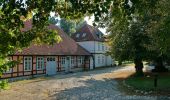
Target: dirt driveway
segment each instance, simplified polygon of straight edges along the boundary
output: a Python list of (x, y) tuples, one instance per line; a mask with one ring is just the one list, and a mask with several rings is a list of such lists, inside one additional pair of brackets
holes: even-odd
[(0, 94), (0, 100), (158, 100), (163, 98), (167, 100), (170, 99), (170, 97), (164, 97), (158, 96), (160, 97), (147, 96), (143, 95), (143, 96), (132, 95), (128, 95), (118, 90), (118, 84), (116, 80), (115, 82), (115, 78), (126, 77), (129, 75), (133, 74), (134, 70), (134, 68), (129, 66), (130, 67), (121, 67), (109, 68), (101, 69), (85, 72), (80, 72), (68, 74), (58, 75), (51, 77), (43, 77), (30, 80), (26, 80), (12, 83), (11, 85), (11, 89), (9, 90), (1, 91)]

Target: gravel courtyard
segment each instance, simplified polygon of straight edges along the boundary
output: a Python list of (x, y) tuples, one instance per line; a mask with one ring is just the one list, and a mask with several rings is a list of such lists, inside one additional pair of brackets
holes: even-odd
[[(125, 93), (118, 90), (118, 84), (115, 78), (124, 77), (126, 77), (134, 72), (134, 68), (129, 66), (129, 67), (119, 67), (101, 69), (90, 71), (85, 72), (81, 72), (66, 74), (62, 74), (51, 77), (43, 77), (30, 80), (27, 80), (15, 82), (11, 84), (11, 89), (9, 90), (1, 91), (0, 94), (0, 100), (170, 100), (170, 97), (160, 96), (149, 96), (141, 95), (143, 96), (133, 95), (128, 95)], [(121, 74), (123, 73), (128, 73), (126, 74)]]

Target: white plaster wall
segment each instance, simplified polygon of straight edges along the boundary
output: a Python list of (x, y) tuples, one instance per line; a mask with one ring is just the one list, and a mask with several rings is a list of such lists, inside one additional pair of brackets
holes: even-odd
[[(102, 67), (106, 66), (106, 64), (105, 55), (103, 54), (94, 54), (95, 60), (95, 67), (97, 68), (98, 67)], [(98, 56), (100, 59), (101, 60), (98, 60)], [(105, 59), (102, 58), (103, 56), (104, 58)]]
[(94, 69), (93, 60), (92, 56), (91, 58), (90, 56), (90, 70)]
[[(114, 62), (112, 58), (110, 57), (112, 56), (106, 56), (105, 54), (109, 48), (105, 42), (91, 41), (85, 41), (81, 42), (77, 42), (77, 43), (88, 51), (93, 54), (95, 61), (95, 65), (96, 69), (98, 67), (110, 66), (114, 64)], [(91, 56), (90, 61), (90, 69), (93, 69), (94, 65), (93, 67), (93, 60)], [(98, 56), (100, 56), (100, 64), (98, 61)], [(102, 56), (104, 56), (104, 62), (102, 62)], [(104, 50), (103, 47), (102, 48), (103, 45), (101, 44), (104, 44)]]
[[(77, 43), (91, 53), (106, 53), (107, 50), (106, 50), (108, 47), (106, 43), (105, 42), (91, 41), (84, 41), (82, 42), (77, 42)], [(104, 50), (102, 47), (102, 43), (104, 46)]]
[(95, 43), (94, 41), (84, 41), (82, 42), (77, 42), (77, 43), (91, 53), (94, 53), (95, 49), (94, 45), (95, 46), (94, 42)]
[[(105, 53), (106, 51), (105, 52), (106, 48), (106, 44), (103, 42), (101, 42), (95, 41), (95, 53)], [(104, 50), (102, 47), (104, 43)]]
[(108, 66), (114, 65), (114, 60), (110, 57), (112, 56), (106, 56), (107, 67)]

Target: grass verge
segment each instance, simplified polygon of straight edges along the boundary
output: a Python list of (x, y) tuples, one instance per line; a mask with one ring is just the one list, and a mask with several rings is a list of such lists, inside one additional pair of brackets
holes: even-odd
[(170, 73), (159, 74), (158, 78), (157, 79), (157, 87), (154, 86), (154, 78), (155, 78), (153, 74), (154, 73), (147, 73), (145, 77), (136, 77), (132, 76), (128, 77), (121, 81), (118, 82), (122, 85), (121, 88), (122, 89), (127, 93), (131, 93), (144, 94), (157, 95), (161, 94), (159, 95), (166, 95), (170, 96)]

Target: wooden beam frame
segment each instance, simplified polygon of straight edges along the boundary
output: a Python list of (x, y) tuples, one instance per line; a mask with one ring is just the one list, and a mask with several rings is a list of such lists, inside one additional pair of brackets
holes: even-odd
[(78, 68), (78, 59), (76, 55), (76, 68)]
[[(19, 72), (19, 62), (17, 65), (17, 72)], [(17, 60), (19, 60), (19, 56), (17, 56)], [(19, 76), (19, 73), (17, 73), (17, 76)]]
[(26, 56), (23, 56), (23, 77), (24, 75), (24, 57)]
[[(11, 78), (12, 76), (13, 78), (13, 67), (15, 66), (12, 66)], [(12, 55), (12, 59), (13, 61), (13, 57)]]
[[(10, 58), (11, 56), (12, 60), (14, 60), (14, 56), (17, 60), (18, 62), (21, 56), (22, 58), (22, 62), (20, 61), (17, 65), (16, 67), (15, 65), (17, 71), (13, 70), (15, 69), (13, 67), (11, 73), (7, 73), (3, 74), (7, 76), (0, 78), (0, 79), (11, 78), (18, 77), (27, 76), (31, 76), (32, 74), (32, 78), (35, 74), (36, 75), (46, 74), (46, 60), (47, 56), (43, 56), (44, 58), (44, 68), (40, 70), (36, 70), (38, 69), (33, 67), (37, 67), (37, 56), (33, 55), (29, 55), (31, 58), (32, 56), (32, 70), (28, 71), (25, 71), (24, 68), (24, 58), (28, 56), (26, 55), (11, 55)], [(83, 58), (84, 62), (82, 66), (77, 66), (79, 65), (78, 63), (78, 59), (79, 55), (72, 55), (73, 58), (74, 56), (74, 64), (75, 68), (81, 68), (79, 67), (83, 68), (84, 66), (84, 69), (88, 68), (88, 65), (90, 70), (90, 60), (88, 55), (85, 56), (86, 55), (81, 55), (84, 56), (84, 60)], [(61, 68), (61, 59), (62, 55), (59, 55), (55, 58), (58, 59), (57, 64), (58, 65), (57, 68), (58, 71), (64, 71)], [(65, 57), (64, 55), (63, 57)], [(35, 63), (34, 61), (35, 59)], [(21, 69), (22, 67), (22, 71)]]
[(59, 56), (57, 56), (57, 70), (59, 73), (59, 64), (60, 60), (59, 62)]
[(34, 68), (33, 64), (34, 66), (33, 62), (34, 60), (34, 56), (30, 56), (32, 57), (32, 72), (31, 73), (33, 78), (34, 71), (33, 73)]

